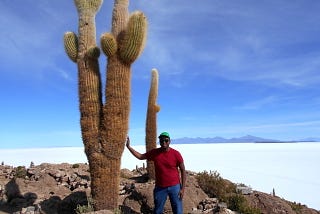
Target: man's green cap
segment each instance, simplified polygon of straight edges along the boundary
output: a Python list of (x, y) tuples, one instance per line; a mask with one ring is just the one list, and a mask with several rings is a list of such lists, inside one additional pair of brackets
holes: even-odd
[(170, 136), (168, 132), (163, 132), (159, 135), (159, 139), (161, 137), (166, 137), (170, 138)]

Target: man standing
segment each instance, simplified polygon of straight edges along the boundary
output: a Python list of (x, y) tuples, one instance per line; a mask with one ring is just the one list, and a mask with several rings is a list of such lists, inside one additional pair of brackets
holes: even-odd
[[(168, 132), (162, 132), (159, 136), (160, 148), (153, 149), (143, 154), (139, 153), (130, 146), (130, 140), (128, 136), (127, 140), (126, 145), (130, 152), (137, 158), (141, 160), (150, 160), (154, 162), (155, 170), (155, 186), (153, 194), (154, 198), (154, 214), (162, 214), (163, 212), (164, 206), (168, 196), (170, 201), (172, 210), (174, 214), (183, 214), (183, 208), (182, 201), (184, 193), (186, 180), (186, 173), (184, 164), (183, 159), (180, 153), (176, 150), (170, 147), (170, 136)], [(181, 173), (181, 179), (179, 178)]]

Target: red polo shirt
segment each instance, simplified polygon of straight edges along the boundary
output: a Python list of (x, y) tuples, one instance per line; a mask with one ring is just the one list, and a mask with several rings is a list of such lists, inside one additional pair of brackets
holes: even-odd
[(180, 183), (180, 178), (179, 174), (178, 167), (183, 161), (183, 159), (180, 153), (176, 150), (172, 148), (171, 148), (167, 151), (162, 150), (161, 148), (157, 148), (157, 149), (150, 150), (149, 152), (145, 153), (147, 160), (150, 160), (154, 162), (155, 170), (156, 182), (156, 186), (163, 187), (167, 187), (176, 185)]

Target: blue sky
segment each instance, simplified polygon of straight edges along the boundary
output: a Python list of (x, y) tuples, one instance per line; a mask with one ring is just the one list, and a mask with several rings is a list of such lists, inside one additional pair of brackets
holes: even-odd
[[(129, 133), (133, 144), (144, 144), (145, 126), (148, 93), (150, 85), (151, 69), (156, 67), (159, 72), (159, 95), (158, 100), (161, 110), (158, 114), (158, 132), (167, 131), (171, 133), (172, 138), (189, 137), (213, 137), (218, 136), (227, 138), (238, 137), (249, 134), (261, 137), (283, 140), (302, 139), (308, 137), (320, 137), (320, 0), (283, 0), (279, 1), (231, 0), (227, 1), (215, 0), (131, 0), (130, 11), (142, 10), (148, 18), (149, 28), (145, 50), (132, 67), (132, 96)], [(23, 0), (1, 0), (0, 5), (0, 94), (1, 98), (0, 125), (0, 148), (68, 146), (82, 146), (80, 131), (77, 86), (77, 67), (65, 54), (63, 46), (63, 34), (67, 31), (77, 32), (78, 24), (78, 16), (72, 0)], [(113, 2), (105, 0), (96, 18), (98, 45), (102, 33), (111, 31), (111, 15)], [(99, 60), (101, 73), (105, 77), (106, 57), (101, 55)]]

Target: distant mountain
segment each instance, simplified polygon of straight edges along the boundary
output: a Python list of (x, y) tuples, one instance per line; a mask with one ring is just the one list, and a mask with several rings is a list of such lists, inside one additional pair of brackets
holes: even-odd
[(172, 139), (172, 143), (177, 144), (197, 144), (216, 143), (244, 143), (263, 142), (280, 142), (282, 141), (271, 139), (267, 139), (249, 135), (246, 135), (246, 136), (235, 138), (228, 139), (220, 137), (208, 138), (199, 138), (201, 137), (193, 138), (186, 137), (182, 138)]
[(194, 138), (186, 137), (182, 138), (172, 139), (172, 143), (179, 144), (197, 144), (218, 143), (266, 143), (272, 143), (276, 142), (281, 143), (308, 142), (320, 142), (320, 138), (312, 137), (302, 139), (298, 140), (282, 141), (274, 139), (270, 139), (262, 138), (250, 135), (246, 135), (241, 137), (228, 139), (220, 137), (208, 138), (199, 138), (201, 137)]
[(242, 143), (249, 142), (280, 142), (279, 140), (271, 139), (262, 138), (250, 135), (247, 135), (242, 137), (236, 138), (232, 138), (228, 141), (231, 142), (238, 142)]
[(310, 138), (305, 138), (300, 140), (300, 141), (309, 142), (320, 142), (320, 138), (312, 137), (308, 137)]

